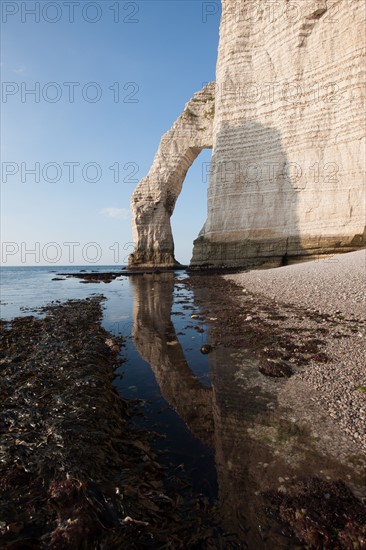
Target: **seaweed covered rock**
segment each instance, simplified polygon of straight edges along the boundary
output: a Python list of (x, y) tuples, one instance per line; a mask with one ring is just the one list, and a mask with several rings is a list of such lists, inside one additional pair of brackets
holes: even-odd
[(192, 493), (183, 479), (166, 480), (164, 470), (148, 443), (147, 435), (133, 427), (129, 419), (138, 409), (138, 403), (124, 401), (113, 386), (114, 366), (120, 362), (118, 354), (122, 342), (108, 334), (101, 326), (101, 298), (97, 297), (45, 308), (46, 318), (23, 317), (8, 323), (2, 322), (0, 363), (1, 367), (1, 428), (2, 437), (0, 483), (0, 544), (2, 548), (21, 549), (29, 548), (76, 549), (161, 547), (171, 542), (175, 548), (188, 548), (193, 539), (204, 549), (216, 535), (216, 528), (203, 499)]

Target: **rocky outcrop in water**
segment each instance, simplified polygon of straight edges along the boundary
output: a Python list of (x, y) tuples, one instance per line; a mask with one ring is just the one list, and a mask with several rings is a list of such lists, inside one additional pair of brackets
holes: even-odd
[(365, 245), (364, 118), (365, 92), (363, 66), (365, 47), (364, 29), (366, 19), (364, 2), (344, 0), (294, 3), (283, 0), (275, 2), (239, 2), (235, 0), (223, 0), (215, 93), (213, 98), (213, 85), (191, 101), (178, 121), (163, 139), (149, 175), (141, 181), (133, 197), (135, 253), (130, 259), (131, 265), (175, 265), (173, 240), (169, 221), (187, 170), (202, 148), (213, 147), (208, 194), (208, 218), (194, 245), (192, 265), (200, 267), (244, 266), (269, 262), (275, 265), (303, 257), (350, 251)]

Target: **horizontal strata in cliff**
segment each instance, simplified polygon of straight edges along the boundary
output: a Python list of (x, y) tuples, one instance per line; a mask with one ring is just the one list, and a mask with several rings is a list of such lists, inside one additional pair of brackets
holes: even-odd
[[(170, 226), (170, 218), (188, 168), (202, 148), (213, 146), (208, 195), (208, 218), (194, 245), (192, 266), (242, 266), (267, 263), (275, 264), (305, 257), (352, 250), (365, 246), (365, 141), (364, 132), (365, 80), (363, 68), (365, 49), (365, 4), (362, 0), (330, 2), (323, 0), (295, 3), (280, 0), (271, 6), (266, 2), (253, 4), (234, 0), (223, 0), (215, 92), (212, 84), (191, 101), (170, 132), (165, 135), (148, 176), (139, 185), (133, 197), (135, 252), (130, 264), (170, 266), (174, 264), (174, 247)], [(196, 104), (190, 124), (184, 126), (185, 119)], [(189, 140), (180, 133), (182, 128), (190, 132)]]

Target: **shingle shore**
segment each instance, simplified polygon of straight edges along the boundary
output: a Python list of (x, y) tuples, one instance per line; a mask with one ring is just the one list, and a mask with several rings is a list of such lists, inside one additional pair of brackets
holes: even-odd
[(327, 330), (321, 335), (325, 343), (325, 351), (331, 360), (328, 364), (312, 362), (311, 366), (291, 379), (292, 384), (296, 383), (296, 378), (307, 384), (313, 400), (319, 403), (342, 428), (362, 449), (366, 451), (366, 322), (366, 250), (335, 256), (329, 258), (273, 269), (245, 272), (223, 277), (242, 287), (244, 291), (273, 301), (275, 308), (280, 312), (284, 310), (291, 315), (291, 305), (295, 306), (291, 321), (295, 321), (301, 327), (302, 319), (298, 312), (298, 307), (324, 317), (324, 326)]

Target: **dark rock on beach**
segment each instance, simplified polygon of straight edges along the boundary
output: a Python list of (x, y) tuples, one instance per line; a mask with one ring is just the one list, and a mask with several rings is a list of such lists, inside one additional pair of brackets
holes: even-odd
[(212, 346), (208, 344), (203, 344), (200, 348), (200, 350), (202, 354), (209, 354), (212, 350)]
[(271, 377), (275, 377), (279, 378), (281, 377), (285, 377), (289, 378), (293, 374), (293, 370), (290, 364), (283, 361), (267, 360), (268, 361), (263, 361), (261, 365), (259, 366), (259, 370), (263, 375)]

